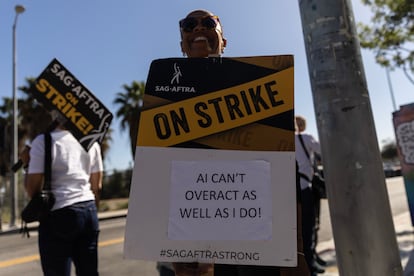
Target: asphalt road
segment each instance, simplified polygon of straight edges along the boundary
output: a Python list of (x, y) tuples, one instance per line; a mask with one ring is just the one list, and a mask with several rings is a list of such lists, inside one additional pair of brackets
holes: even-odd
[[(408, 212), (408, 207), (405, 189), (403, 179), (400, 175), (399, 177), (386, 178), (387, 187), (390, 202), (391, 210), (394, 217), (404, 212)], [(321, 223), (319, 233), (319, 241), (323, 242), (329, 240), (333, 238), (332, 229), (328, 204), (328, 200), (324, 199), (321, 202), (321, 212), (320, 219)]]
[[(101, 229), (99, 248), (99, 268), (101, 276), (126, 275), (157, 276), (158, 274), (155, 268), (155, 262), (150, 262), (135, 260), (125, 260), (123, 257), (123, 246), (125, 226), (125, 218), (118, 218), (116, 219), (101, 221), (100, 225)], [(23, 238), (21, 234), (14, 234), (0, 235), (0, 275), (5, 276), (27, 275), (34, 276), (39, 276), (43, 275), (41, 271), (37, 245), (37, 232), (32, 230), (30, 238)], [(72, 275), (75, 275), (74, 271), (72, 269)]]
[[(118, 218), (114, 219), (101, 221), (101, 230), (99, 248), (99, 263), (100, 275), (106, 276), (123, 275), (158, 276), (155, 266), (155, 262), (142, 261), (136, 260), (125, 260), (123, 257), (123, 246), (125, 227), (125, 218)], [(29, 239), (23, 238), (21, 234), (6, 234), (0, 235), (0, 275), (5, 276), (25, 275), (38, 276), (42, 276), (37, 246), (37, 236), (35, 231), (32, 231)], [(393, 214), (395, 216), (408, 211), (406, 196), (404, 187), (402, 177), (387, 178), (387, 184), (390, 201)], [(321, 227), (319, 234), (320, 241), (324, 241), (332, 239), (332, 232), (330, 222), (327, 200), (322, 200)]]

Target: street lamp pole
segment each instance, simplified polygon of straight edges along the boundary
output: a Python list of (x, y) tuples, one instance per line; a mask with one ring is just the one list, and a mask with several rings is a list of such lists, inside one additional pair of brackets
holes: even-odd
[(389, 88), (390, 92), (393, 105), (394, 111), (398, 110), (397, 109), (395, 100), (394, 93), (391, 81), (389, 69), (388, 67), (384, 68), (386, 69), (386, 74)]
[[(15, 14), (14, 23), (12, 28), (13, 42), (13, 50), (12, 54), (13, 58), (13, 65), (12, 63), (13, 71), (13, 83), (12, 87), (13, 91), (13, 133), (12, 137), (13, 141), (12, 156), (12, 163), (10, 164), (15, 164), (18, 160), (18, 119), (17, 115), (18, 111), (18, 105), (16, 93), (16, 46), (16, 30), (18, 15), (24, 12), (25, 8), (21, 5), (15, 5)], [(18, 192), (17, 185), (18, 183), (17, 174), (12, 171), (11, 174), (11, 211), (10, 226), (14, 227), (16, 225), (16, 221), (18, 206)]]

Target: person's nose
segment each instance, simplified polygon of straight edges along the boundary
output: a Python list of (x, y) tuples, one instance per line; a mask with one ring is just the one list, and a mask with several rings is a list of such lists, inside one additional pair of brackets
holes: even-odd
[(207, 28), (203, 26), (200, 20), (196, 23), (198, 24), (194, 27), (193, 32), (195, 32), (202, 31), (206, 29)]

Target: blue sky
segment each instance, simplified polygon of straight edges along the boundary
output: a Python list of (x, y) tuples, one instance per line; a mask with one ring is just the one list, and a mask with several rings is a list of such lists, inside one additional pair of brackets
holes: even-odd
[[(295, 55), (295, 112), (308, 118), (308, 131), (317, 137), (317, 131), (300, 18), (298, 1), (264, 0), (257, 1), (245, 0), (179, 0), (175, 1), (155, 0), (148, 1), (142, 0), (73, 0), (69, 1), (57, 0), (15, 0), (4, 0), (0, 6), (0, 98), (12, 96), (12, 27), (15, 15), (14, 7), (17, 3), (25, 6), (26, 11), (18, 16), (17, 33), (17, 85), (24, 85), (26, 77), (37, 77), (53, 58), (57, 58), (68, 69), (113, 112), (117, 108), (112, 103), (116, 93), (122, 91), (122, 84), (130, 84), (133, 80), (145, 81), (151, 61), (159, 58), (182, 57), (179, 42), (178, 20), (194, 9), (207, 9), (220, 16), (228, 43), (224, 56), (228, 57), (291, 54)], [(374, 53), (364, 50), (362, 54), (379, 144), (384, 140), (395, 138), (392, 122), (393, 106), (385, 70), (374, 63)], [(118, 119), (114, 119), (112, 124), (114, 141), (105, 164), (107, 169), (123, 169), (133, 165), (127, 131), (121, 132)], [(397, 106), (411, 103), (414, 99), (413, 86), (401, 72), (391, 72), (391, 80)], [(369, 22), (371, 13), (359, 0), (352, 0), (356, 22)]]

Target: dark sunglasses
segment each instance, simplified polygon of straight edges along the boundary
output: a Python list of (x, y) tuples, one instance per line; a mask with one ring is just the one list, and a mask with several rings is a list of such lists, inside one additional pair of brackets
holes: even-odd
[(179, 25), (181, 29), (185, 32), (192, 32), (195, 27), (200, 23), (204, 27), (208, 29), (215, 29), (219, 23), (219, 20), (218, 16), (212, 15), (214, 16), (206, 16), (201, 18), (193, 17), (188, 17), (183, 19), (179, 21)]

